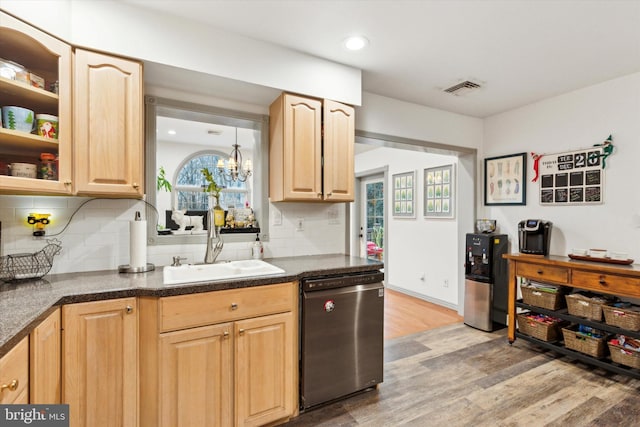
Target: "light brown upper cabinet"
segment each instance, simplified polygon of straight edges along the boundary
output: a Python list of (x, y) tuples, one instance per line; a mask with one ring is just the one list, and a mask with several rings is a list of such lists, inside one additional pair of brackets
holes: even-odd
[[(17, 76), (12, 73), (10, 67), (0, 74), (0, 102), (2, 106), (15, 106), (25, 108), (33, 112), (31, 120), (35, 122), (34, 114), (50, 114), (58, 117), (58, 139), (45, 138), (32, 133), (0, 127), (0, 193), (9, 194), (72, 194), (73, 190), (71, 181), (72, 159), (72, 145), (71, 46), (7, 14), (0, 12), (0, 55), (3, 60), (8, 60), (20, 65), (33, 74), (44, 79), (46, 88), (34, 87), (30, 81), (31, 77), (22, 72)], [(13, 163), (27, 163), (38, 165), (41, 153), (50, 153), (58, 157), (58, 178), (50, 180), (7, 175), (9, 165)], [(50, 90), (50, 84), (54, 85), (57, 81), (57, 93)]]
[[(11, 67), (0, 65), (0, 106), (18, 106), (32, 111), (33, 133), (0, 127), (0, 194), (79, 195), (141, 198), (144, 192), (143, 84), (141, 63), (135, 61), (79, 49), (45, 33), (24, 22), (0, 11), (0, 58), (18, 64), (35, 76), (32, 80), (25, 72), (12, 77)], [(38, 177), (10, 176), (8, 165), (19, 163), (33, 164), (38, 170), (42, 152), (57, 157), (57, 177), (42, 179)], [(58, 116), (58, 132), (57, 139), (36, 135), (35, 117), (38, 113)], [(44, 88), (32, 85), (31, 81), (38, 81), (37, 77), (44, 79)]]
[(144, 190), (144, 170), (142, 65), (137, 62), (76, 48), (74, 56), (74, 172), (76, 194), (83, 195), (121, 196), (142, 197)]
[(284, 201), (314, 201), (347, 202), (353, 201), (354, 193), (354, 152), (355, 130), (354, 111), (353, 107), (329, 100), (322, 100), (284, 93), (270, 105), (270, 177), (270, 198), (271, 202)]

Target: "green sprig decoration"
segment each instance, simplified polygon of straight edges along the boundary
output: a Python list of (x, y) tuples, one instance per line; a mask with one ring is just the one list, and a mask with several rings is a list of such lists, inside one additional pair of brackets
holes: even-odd
[(158, 191), (163, 190), (170, 192), (172, 191), (172, 186), (170, 182), (166, 179), (165, 175), (165, 171), (163, 167), (162, 166), (159, 168), (159, 172), (157, 178), (157, 189)]
[(213, 195), (217, 199), (219, 199), (219, 195), (222, 188), (218, 186), (211, 172), (207, 168), (203, 168), (201, 171), (204, 177), (208, 184), (204, 189), (204, 191), (209, 193)]

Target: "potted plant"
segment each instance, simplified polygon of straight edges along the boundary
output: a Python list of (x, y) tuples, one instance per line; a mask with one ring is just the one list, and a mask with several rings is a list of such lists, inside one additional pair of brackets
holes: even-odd
[(160, 166), (159, 171), (157, 177), (157, 191), (159, 191), (163, 190), (169, 192), (173, 191), (172, 190), (172, 186), (170, 182), (166, 179), (165, 175), (165, 171), (163, 167), (164, 166)]
[(203, 190), (215, 198), (215, 204), (213, 207), (213, 223), (215, 227), (223, 227), (225, 223), (224, 211), (219, 204), (220, 191), (222, 190), (222, 187), (218, 186), (211, 172), (207, 168), (203, 168), (201, 171), (207, 183)]

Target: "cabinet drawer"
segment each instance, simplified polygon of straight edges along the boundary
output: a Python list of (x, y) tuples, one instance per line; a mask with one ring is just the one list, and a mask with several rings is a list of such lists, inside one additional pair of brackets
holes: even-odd
[(608, 293), (624, 296), (640, 297), (640, 278), (630, 277), (586, 271), (574, 270), (572, 276), (572, 284), (576, 287), (599, 292)]
[(518, 262), (516, 268), (516, 275), (519, 276), (541, 281), (559, 283), (564, 284), (569, 282), (569, 269), (564, 267), (546, 266)]
[(294, 301), (293, 283), (280, 284), (228, 290), (161, 298), (159, 302), (159, 319), (161, 332), (188, 328), (283, 312), (291, 311), (296, 301)]
[(0, 394), (0, 404), (8, 404), (19, 403), (24, 404), (28, 403), (29, 377), (29, 356), (28, 337), (25, 337), (22, 341), (6, 354), (0, 361), (0, 384), (3, 388)]

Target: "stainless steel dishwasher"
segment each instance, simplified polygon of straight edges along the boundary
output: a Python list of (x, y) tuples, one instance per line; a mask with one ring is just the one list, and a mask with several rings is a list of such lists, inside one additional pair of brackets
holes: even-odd
[(374, 386), (383, 381), (383, 346), (384, 296), (383, 273), (377, 271), (329, 277), (308, 278), (302, 281), (301, 292), (300, 397), (300, 408), (304, 410)]

